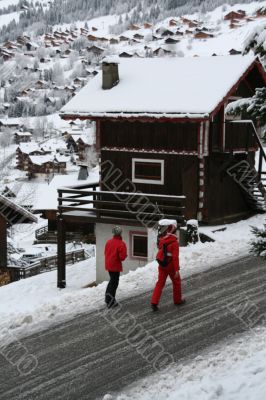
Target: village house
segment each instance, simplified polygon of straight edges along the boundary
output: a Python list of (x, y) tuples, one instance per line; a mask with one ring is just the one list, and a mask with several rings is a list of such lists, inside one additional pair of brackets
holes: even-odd
[(81, 26), (80, 31), (81, 35), (86, 36), (90, 33), (89, 32), (86, 28), (82, 28)]
[(16, 144), (25, 143), (31, 142), (32, 134), (29, 132), (25, 132), (17, 131), (15, 132), (14, 133), (14, 141)]
[(187, 25), (189, 28), (193, 28), (198, 26), (199, 24), (199, 22), (195, 20), (191, 20), (183, 17), (181, 17), (181, 21), (182, 23)]
[(181, 225), (185, 219), (198, 219), (201, 223), (214, 224), (235, 221), (264, 209), (265, 188), (258, 183), (257, 192), (252, 193), (244, 188), (239, 179), (244, 164), (251, 171), (255, 166), (255, 154), (258, 149), (260, 160), (257, 179), (262, 175), (262, 160), (266, 158), (259, 137), (251, 120), (228, 120), (225, 111), (226, 105), (236, 99), (253, 96), (256, 87), (265, 87), (266, 75), (260, 62), (252, 56), (136, 59), (118, 61), (110, 58), (103, 61), (103, 71), (60, 111), (64, 119), (88, 119), (96, 122), (96, 145), (100, 159), (100, 191), (63, 191), (59, 191), (58, 248), (59, 264), (59, 287), (64, 287), (65, 223), (95, 224), (97, 250), (97, 282), (106, 279), (103, 255), (104, 243), (111, 235), (113, 224), (123, 224), (123, 237), (128, 246), (129, 256), (125, 264), (125, 272), (146, 264), (148, 260), (154, 259), (155, 243), (155, 233), (153, 229), (162, 217), (176, 219)]
[(168, 39), (165, 39), (164, 43), (167, 44), (176, 44), (180, 42), (180, 40), (170, 37), (166, 38)]
[(73, 82), (75, 83), (73, 84), (80, 86), (84, 86), (86, 84), (87, 80), (86, 78), (82, 77), (76, 77)]
[(17, 45), (16, 43), (11, 41), (6, 41), (8, 42), (5, 42), (2, 46), (7, 49), (13, 50), (17, 49)]
[(35, 178), (37, 177), (42, 178), (46, 178), (50, 176), (54, 176), (56, 174), (66, 174), (66, 158), (62, 156), (55, 156), (51, 154), (46, 155), (29, 155), (28, 159), (27, 168), (27, 175), (29, 179)]
[[(15, 129), (22, 128), (22, 124), (14, 119), (14, 120), (10, 119), (0, 119), (0, 132), (3, 131), (5, 131), (7, 129)], [(7, 108), (9, 108), (8, 106)]]
[(229, 51), (230, 56), (231, 55), (240, 55), (241, 53), (242, 52), (233, 48)]
[(94, 55), (99, 56), (103, 53), (104, 53), (105, 49), (102, 48), (98, 46), (92, 45), (94, 46), (87, 47), (87, 51), (90, 52), (92, 52)]
[(131, 54), (127, 52), (123, 51), (125, 52), (120, 53), (119, 56), (119, 57), (124, 58), (129, 58), (133, 57), (133, 54)]
[(177, 26), (178, 22), (174, 19), (170, 19), (168, 24), (169, 24), (170, 27), (174, 27)]
[(143, 40), (144, 38), (144, 36), (140, 34), (137, 33), (133, 35), (133, 38), (139, 40)]
[(153, 51), (153, 55), (155, 56), (159, 56), (160, 57), (165, 55), (169, 55), (173, 53), (169, 50), (165, 49), (161, 47), (158, 48)]
[(235, 29), (239, 28), (240, 25), (239, 24), (237, 20), (231, 20), (229, 25), (230, 29)]
[(195, 39), (204, 39), (213, 38), (214, 36), (213, 34), (207, 33), (203, 31), (201, 31), (194, 34), (194, 36)]
[(29, 156), (34, 155), (42, 155), (44, 151), (42, 151), (37, 143), (21, 143), (17, 149), (16, 150), (16, 167), (21, 170), (27, 171), (28, 169), (28, 164)]
[(140, 26), (139, 26), (135, 24), (130, 24), (128, 28), (130, 30), (136, 31), (134, 30), (140, 30)]
[(152, 29), (153, 25), (151, 23), (145, 22), (143, 25), (144, 29)]
[(119, 43), (119, 40), (115, 38), (111, 38), (109, 41), (109, 42), (111, 45), (115, 45)]
[(1, 48), (0, 49), (0, 55), (3, 59), (4, 61), (8, 61), (15, 57), (15, 54), (11, 51)]
[(94, 42), (99, 40), (100, 39), (96, 36), (89, 34), (87, 37), (88, 40), (90, 41), (94, 41)]
[(129, 40), (129, 38), (123, 35), (120, 35), (119, 38), (120, 42), (128, 42)]
[(230, 12), (224, 16), (224, 20), (237, 20), (244, 19), (246, 15), (245, 11), (239, 10), (237, 12), (233, 11)]
[(169, 36), (174, 36), (174, 32), (168, 29), (165, 29), (161, 34), (162, 37)]
[(266, 15), (266, 7), (263, 7), (259, 8), (256, 12), (256, 17), (261, 18), (261, 17), (265, 17)]
[(35, 84), (34, 86), (36, 87), (34, 88), (41, 89), (47, 88), (48, 85), (46, 81), (42, 80), (38, 80)]

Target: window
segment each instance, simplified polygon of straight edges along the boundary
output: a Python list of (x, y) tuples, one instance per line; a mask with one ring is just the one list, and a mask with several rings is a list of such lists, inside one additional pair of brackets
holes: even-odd
[(151, 159), (147, 159), (133, 158), (132, 161), (132, 182), (139, 183), (146, 183), (157, 184), (164, 185), (164, 160)]
[(131, 232), (131, 257), (134, 258), (145, 258), (145, 260), (148, 256), (148, 241), (147, 234), (142, 232)]

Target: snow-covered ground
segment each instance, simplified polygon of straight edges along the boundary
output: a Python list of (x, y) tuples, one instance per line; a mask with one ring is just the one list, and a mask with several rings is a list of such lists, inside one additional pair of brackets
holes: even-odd
[(193, 360), (184, 364), (180, 363), (165, 373), (159, 373), (142, 380), (115, 398), (109, 395), (104, 396), (104, 400), (175, 400), (179, 399), (186, 400), (264, 400), (266, 391), (266, 351), (265, 347), (266, 343), (266, 329), (263, 327), (251, 330), (246, 334), (239, 337), (229, 343), (224, 343), (208, 350), (202, 355), (198, 356)]
[(8, 25), (12, 20), (15, 20), (17, 22), (19, 21), (19, 17), (20, 13), (18, 12), (12, 12), (12, 13), (0, 15), (0, 27), (1, 29), (4, 25)]
[[(72, 317), (77, 314), (96, 309), (103, 306), (104, 293), (106, 288), (106, 282), (95, 287), (84, 289), (83, 287), (95, 280), (95, 259), (90, 259), (80, 264), (67, 267), (67, 288), (63, 290), (56, 289), (56, 271), (51, 272), (16, 282), (0, 288), (1, 303), (0, 308), (0, 340), (2, 335), (7, 335), (10, 329), (18, 335), (24, 335)], [(180, 261), (182, 277), (186, 277), (192, 274), (211, 268), (218, 267), (221, 263), (249, 254), (251, 235), (250, 229), (251, 225), (262, 226), (266, 218), (259, 215), (244, 221), (229, 225), (225, 231), (211, 233), (216, 240), (212, 243), (198, 244), (181, 249)], [(123, 301), (124, 298), (141, 293), (153, 287), (157, 277), (157, 271), (156, 262), (152, 262), (145, 267), (132, 271), (121, 277), (118, 293), (118, 299)], [(209, 227), (204, 229), (206, 233), (216, 229)]]

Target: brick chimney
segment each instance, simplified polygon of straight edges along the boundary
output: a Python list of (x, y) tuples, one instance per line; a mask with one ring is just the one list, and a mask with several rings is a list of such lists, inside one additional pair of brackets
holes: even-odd
[(119, 62), (113, 57), (112, 59), (110, 56), (110, 59), (107, 58), (103, 60), (102, 65), (102, 89), (106, 90), (110, 89), (115, 86), (119, 83), (119, 77), (118, 64)]

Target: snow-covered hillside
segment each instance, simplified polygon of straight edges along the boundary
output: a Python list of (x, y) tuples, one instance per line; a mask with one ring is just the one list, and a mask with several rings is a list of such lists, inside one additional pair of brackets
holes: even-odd
[[(264, 29), (266, 17), (261, 11), (266, 5), (266, 1), (247, 4), (237, 4), (233, 6), (222, 6), (210, 12), (204, 14), (200, 12), (190, 15), (172, 16), (154, 24), (148, 21), (144, 24), (133, 25), (127, 30), (116, 33), (116, 26), (130, 26), (126, 21), (127, 14), (102, 16), (85, 22), (72, 21), (76, 23), (56, 25), (52, 30), (42, 35), (29, 31), (0, 45), (0, 74), (1, 80), (0, 103), (0, 117), (27, 117), (48, 115), (59, 111), (62, 106), (66, 103), (91, 79), (99, 72), (101, 61), (105, 56), (116, 54), (122, 57), (186, 57), (235, 54), (244, 52), (247, 39), (251, 37), (253, 32)], [(11, 14), (2, 14), (0, 20), (7, 21)], [(228, 18), (233, 11), (234, 18)], [(240, 10), (243, 14), (236, 14)], [(17, 12), (16, 18), (20, 17)]]

